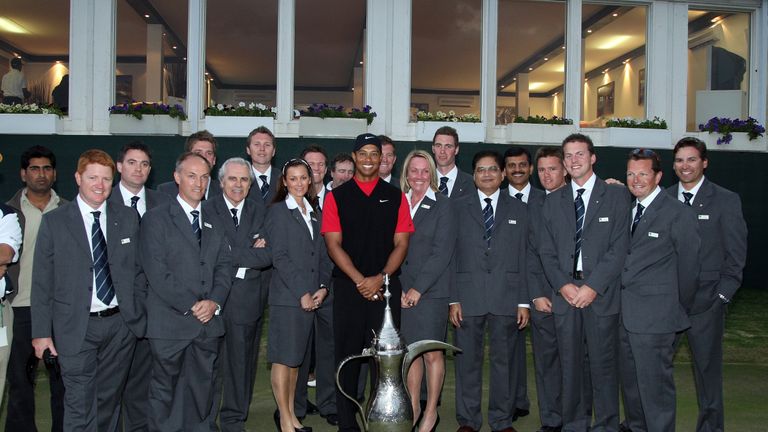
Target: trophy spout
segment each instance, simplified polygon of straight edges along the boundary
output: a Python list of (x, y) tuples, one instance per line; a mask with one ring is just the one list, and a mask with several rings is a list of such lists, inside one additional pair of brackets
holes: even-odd
[(364, 430), (369, 431), (368, 424), (363, 407), (359, 403), (356, 398), (351, 396), (345, 392), (340, 382), (340, 375), (342, 370), (347, 363), (352, 360), (368, 358), (375, 358), (375, 352), (369, 348), (363, 350), (362, 354), (350, 356), (344, 359), (339, 365), (336, 372), (336, 383), (337, 387), (344, 397), (345, 397), (354, 403), (358, 410), (358, 412), (362, 421)]

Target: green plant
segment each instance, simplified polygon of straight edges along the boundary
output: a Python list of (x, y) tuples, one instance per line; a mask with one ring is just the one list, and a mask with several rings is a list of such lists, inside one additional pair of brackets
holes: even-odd
[(53, 105), (38, 105), (34, 103), (30, 104), (18, 104), (12, 105), (0, 103), (0, 114), (55, 114), (61, 118), (64, 114), (61, 109)]
[(457, 115), (452, 109), (446, 113), (441, 111), (438, 111), (434, 114), (430, 112), (418, 111), (416, 115), (418, 121), (431, 121), (454, 122), (461, 122), (476, 123), (481, 121), (480, 117), (476, 114), (470, 113), (469, 114)]
[(754, 140), (763, 135), (765, 128), (757, 122), (757, 120), (751, 117), (746, 120), (713, 117), (705, 124), (699, 124), (699, 130), (704, 131), (720, 133), (723, 136), (717, 140), (717, 145), (730, 143), (733, 137), (732, 132), (747, 132), (750, 141)]
[(515, 117), (514, 123), (544, 124), (557, 125), (572, 125), (574, 120), (566, 118), (555, 116), (548, 118), (544, 116), (540, 116), (529, 116), (526, 118), (519, 116)]
[(173, 118), (177, 118), (181, 120), (186, 120), (187, 117), (182, 106), (178, 104), (173, 105), (169, 105), (161, 103), (143, 102), (132, 102), (131, 104), (127, 103), (115, 105), (109, 108), (110, 114), (120, 114), (133, 116), (137, 119), (141, 119), (144, 114), (151, 115), (167, 115)]
[(645, 129), (667, 129), (667, 125), (666, 121), (655, 116), (653, 119), (648, 119), (640, 121), (633, 118), (613, 118), (606, 121), (606, 127), (638, 128)]
[(250, 102), (247, 106), (245, 102), (239, 102), (237, 106), (220, 104), (209, 106), (205, 111), (205, 116), (235, 116), (258, 117), (270, 117), (274, 118), (276, 115), (276, 107), (268, 108), (267, 106), (260, 103), (256, 103)]
[(319, 104), (313, 104), (305, 110), (299, 111), (299, 116), (309, 117), (330, 118), (350, 118), (365, 119), (369, 125), (377, 115), (372, 111), (372, 107), (368, 105), (364, 106), (363, 109), (354, 108), (349, 111), (345, 111), (343, 106), (339, 105)]

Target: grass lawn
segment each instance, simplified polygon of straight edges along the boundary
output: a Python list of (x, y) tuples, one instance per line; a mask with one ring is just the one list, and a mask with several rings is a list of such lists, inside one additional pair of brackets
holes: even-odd
[[(768, 290), (742, 289), (737, 294), (729, 309), (726, 324), (724, 356), (724, 383), (726, 418), (726, 430), (745, 432), (764, 432), (768, 430), (768, 413), (766, 401), (768, 394)], [(676, 358), (675, 371), (678, 404), (677, 419), (677, 430), (685, 432), (695, 430), (697, 410), (690, 356), (684, 341)], [(264, 361), (266, 349), (266, 333), (263, 342), (250, 417), (246, 426), (248, 431), (274, 431), (272, 416), (275, 407), (269, 382), (269, 369)], [(440, 408), (441, 422), (439, 428), (442, 432), (456, 430), (454, 399), (455, 384), (453, 360), (449, 355), (443, 401)], [(50, 412), (47, 401), (48, 386), (46, 373), (41, 369), (38, 379), (39, 388), (37, 392), (37, 424), (40, 431), (50, 430)], [(528, 389), (531, 402), (531, 415), (517, 421), (514, 426), (520, 431), (535, 431), (540, 425), (537, 412), (536, 398), (529, 344), (528, 373)], [(319, 416), (309, 416), (303, 424), (312, 427), (316, 432), (336, 431)], [(0, 429), (5, 425), (5, 407), (0, 415)], [(314, 400), (314, 391), (310, 389), (310, 398)], [(488, 425), (483, 425), (483, 431), (489, 430)], [(487, 398), (483, 405), (487, 405)]]

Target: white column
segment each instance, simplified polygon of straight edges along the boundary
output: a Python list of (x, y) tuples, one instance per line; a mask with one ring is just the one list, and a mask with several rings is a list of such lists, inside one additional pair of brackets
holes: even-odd
[(484, 0), (482, 6), (482, 34), (481, 57), (481, 76), (480, 101), (481, 119), (485, 126), (486, 134), (486, 142), (488, 137), (492, 137), (495, 124), (495, 112), (497, 88), (497, 80), (496, 76), (497, 62), (498, 6), (498, 0)]
[(114, 103), (115, 93), (116, 53), (115, 47), (116, 21), (116, 0), (94, 0), (93, 28), (94, 32), (93, 46), (92, 95), (93, 119), (92, 130), (93, 134), (105, 134), (109, 132), (109, 115), (108, 108)]
[(390, 112), (392, 108), (391, 98), (392, 74), (392, 44), (393, 0), (367, 0), (366, 33), (364, 54), (365, 72), (365, 103), (371, 106), (378, 115), (368, 129), (371, 133), (380, 134), (388, 133), (391, 129), (391, 117)]
[(146, 100), (158, 102), (163, 100), (163, 26), (159, 24), (147, 24), (146, 70)]
[(564, 117), (572, 119), (576, 125), (580, 119), (583, 85), (582, 30), (582, 0), (568, 0), (566, 10), (566, 45), (565, 68), (565, 108)]
[(516, 98), (515, 96), (517, 116), (528, 117), (530, 114), (530, 106), (529, 102), (530, 98), (529, 83), (529, 73), (521, 73), (516, 75)]
[(91, 73), (93, 66), (92, 45), (94, 38), (93, 28), (94, 0), (70, 0), (70, 14), (69, 29), (70, 33), (69, 46), (69, 60), (68, 64), (70, 77), (69, 106), (67, 131), (74, 133), (84, 133), (91, 128), (93, 107), (91, 100)]
[(391, 97), (391, 137), (396, 140), (401, 139), (414, 139), (415, 128), (413, 124), (409, 123), (411, 95), (411, 66), (412, 44), (412, 7), (411, 0), (393, 0), (393, 20), (391, 28), (392, 36), (392, 53), (391, 62), (392, 74)]
[[(295, 0), (279, 0), (278, 9), (277, 71), (276, 94), (276, 105), (278, 110), (274, 132), (284, 136), (289, 133), (289, 124), (293, 118), (294, 102), (294, 67), (295, 45)], [(294, 134), (298, 134), (297, 126)]]
[(752, 37), (750, 48), (750, 66), (749, 77), (750, 81), (749, 98), (749, 115), (756, 119), (763, 125), (768, 124), (768, 5), (768, 0), (762, 0), (762, 7), (757, 9), (752, 15), (751, 26)]
[(206, 22), (206, 0), (189, 0), (188, 11), (187, 69), (187, 87), (186, 108), (188, 119), (184, 128), (184, 133), (194, 133), (200, 129), (205, 101), (204, 75), (205, 71), (205, 44)]

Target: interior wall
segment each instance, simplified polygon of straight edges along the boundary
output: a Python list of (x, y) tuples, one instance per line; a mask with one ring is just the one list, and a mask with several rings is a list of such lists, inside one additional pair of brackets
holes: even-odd
[[(645, 68), (646, 57), (644, 55), (633, 59), (627, 63), (589, 80), (584, 84), (582, 120), (589, 122), (594, 122), (611, 118), (620, 118), (631, 117), (637, 119), (645, 119), (645, 104), (639, 105), (638, 94), (639, 71)], [(614, 112), (603, 119), (597, 119), (597, 88), (614, 81)]]

